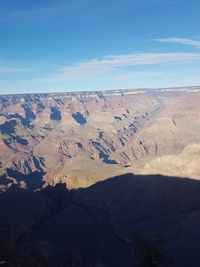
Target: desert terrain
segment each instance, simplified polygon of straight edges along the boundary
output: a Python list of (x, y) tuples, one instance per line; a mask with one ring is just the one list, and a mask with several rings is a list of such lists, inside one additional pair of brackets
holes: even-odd
[[(199, 240), (200, 156), (200, 87), (185, 87), (183, 88), (128, 90), (120, 90), (100, 92), (84, 92), (52, 94), (17, 95), (1, 95), (0, 100), (0, 254), (0, 262), (5, 266), (36, 267), (89, 267), (175, 266), (198, 266), (200, 261), (199, 252), (200, 244)], [(151, 265), (148, 261), (157, 261), (160, 265)], [(147, 261), (146, 265), (139, 265), (140, 260)]]
[(68, 188), (77, 188), (90, 186), (96, 182), (107, 178), (126, 173), (145, 174), (161, 174), (169, 176), (186, 177), (198, 179), (200, 175), (200, 104), (200, 88), (196, 87), (183, 88), (128, 90), (120, 90), (100, 92), (86, 92), (25, 95), (1, 95), (0, 100), (0, 165), (1, 175), (0, 182), (2, 191), (14, 184), (23, 188), (39, 188), (60, 183), (66, 183)]

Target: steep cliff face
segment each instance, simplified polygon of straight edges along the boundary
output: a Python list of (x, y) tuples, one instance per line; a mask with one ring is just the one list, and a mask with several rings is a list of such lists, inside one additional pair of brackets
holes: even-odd
[[(173, 155), (179, 157), (186, 146), (200, 144), (200, 90), (196, 87), (170, 90), (142, 90), (136, 91), (132, 90), (116, 91), (102, 93), (100, 92), (61, 94), (0, 96), (0, 167), (2, 171), (0, 183), (7, 186), (11, 183), (19, 183), (26, 187), (30, 186), (28, 176), (40, 172), (42, 182), (38, 184), (54, 184), (58, 182), (67, 182), (69, 187), (88, 186), (96, 181), (129, 171), (134, 172), (155, 172), (152, 161), (157, 159), (159, 163), (158, 173), (162, 173), (164, 168), (162, 164), (164, 156), (170, 155), (173, 162)], [(187, 176), (200, 177), (200, 173), (196, 171), (194, 176), (192, 169), (196, 163), (190, 156), (191, 169), (187, 168)], [(174, 175), (184, 175), (180, 167)]]

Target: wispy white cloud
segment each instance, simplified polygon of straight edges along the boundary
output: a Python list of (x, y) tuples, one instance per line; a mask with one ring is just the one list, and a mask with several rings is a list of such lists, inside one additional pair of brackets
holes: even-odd
[(55, 16), (63, 14), (68, 15), (75, 12), (76, 11), (83, 5), (83, 0), (78, 0), (74, 1), (70, 1), (62, 2), (55, 3), (51, 5), (50, 4), (46, 5), (37, 6), (37, 4), (33, 5), (33, 7), (29, 8), (27, 4), (27, 8), (21, 9), (0, 9), (0, 22), (7, 22), (24, 21), (28, 22), (28, 21), (32, 20), (36, 21), (42, 19), (46, 20)]
[[(113, 0), (108, 1), (106, 0), (98, 1), (100, 0), (70, 0), (66, 1), (55, 1), (51, 3), (43, 3), (38, 5), (37, 0), (31, 7), (27, 4), (26, 8), (21, 9), (16, 7), (14, 8), (0, 8), (0, 23), (13, 22), (37, 22), (46, 21), (56, 16), (57, 18), (59, 15), (59, 20), (63, 16), (64, 18), (73, 19), (73, 20), (79, 17), (83, 18), (87, 17), (96, 16), (98, 12), (110, 15), (110, 11), (115, 16), (127, 11), (128, 10), (136, 11), (148, 8), (155, 4), (180, 5), (185, 4), (177, 0), (148, 0), (132, 1), (135, 3), (131, 5), (130, 4), (131, 1), (117, 0), (113, 1)], [(93, 12), (89, 11), (93, 9)]]
[(165, 38), (155, 39), (155, 41), (167, 43), (174, 43), (184, 45), (191, 46), (195, 47), (200, 48), (200, 40), (183, 38), (175, 37), (171, 37), (169, 38)]
[(10, 67), (0, 67), (0, 73), (21, 73), (30, 72), (33, 70), (30, 68), (24, 68)]
[(113, 56), (108, 56), (101, 59), (93, 59), (88, 61), (76, 63), (76, 64), (62, 68), (58, 73), (52, 75), (47, 79), (55, 80), (53, 81), (62, 80), (70, 81), (77, 80), (85, 80), (95, 78), (101, 76), (109, 75), (123, 70), (128, 67), (140, 66), (145, 65), (153, 65), (167, 63), (176, 63), (180, 62), (196, 60), (200, 60), (200, 53), (132, 53), (130, 54), (119, 55)]
[[(16, 8), (0, 8), (0, 23), (9, 22), (37, 22), (41, 23), (41, 21), (47, 21), (55, 17), (61, 19), (61, 17), (71, 20), (77, 19), (78, 16), (82, 18), (88, 17), (88, 13), (91, 17), (95, 15), (90, 10), (90, 9), (94, 11), (96, 10), (100, 11), (101, 9), (104, 13), (115, 10), (120, 12), (124, 8), (126, 8), (129, 3), (122, 0), (117, 1), (117, 0), (113, 1), (85, 0), (68, 0), (66, 1), (55, 1), (51, 3), (43, 3), (38, 5), (37, 0), (31, 7), (28, 5), (24, 9)], [(134, 8), (136, 9), (141, 6), (140, 0), (135, 2)]]
[[(89, 90), (97, 89), (128, 88), (150, 86), (152, 87), (157, 86), (159, 81), (162, 81), (158, 84), (167, 83), (163, 79), (167, 77), (166, 70), (170, 69), (176, 70), (188, 64), (189, 62), (195, 65), (200, 63), (200, 53), (184, 53), (178, 52), (176, 53), (136, 53), (117, 55), (111, 55), (96, 59), (79, 62), (66, 66), (52, 66), (52, 69), (48, 66), (38, 66), (31, 71), (35, 74), (27, 73), (29, 74), (12, 75), (10, 72), (10, 77), (15, 79), (5, 79), (0, 81), (0, 92), (6, 88), (18, 88), (18, 90), (27, 90), (27, 87), (34, 92), (41, 90), (44, 91), (61, 91), (66, 89), (71, 90), (74, 88), (80, 90), (84, 89)], [(9, 71), (17, 71), (15, 62), (13, 70), (12, 67)], [(20, 63), (19, 67), (23, 70), (21, 63)], [(9, 67), (13, 66), (10, 63)]]
[[(145, 66), (152, 65), (152, 66), (160, 64), (173, 63), (179, 63), (191, 61), (200, 61), (200, 53), (193, 53), (174, 52), (170, 53), (134, 53), (118, 55), (111, 55), (96, 59), (89, 60), (75, 63), (67, 66), (35, 64), (26, 65), (24, 66), (22, 62), (19, 63), (0, 59), (0, 73), (6, 73), (11, 75), (15, 73), (20, 73), (19, 79), (23, 79), (23, 73), (29, 73), (29, 79), (26, 79), (24, 74), (25, 80), (33, 81), (30, 74), (34, 74), (34, 81), (40, 82), (53, 81), (51, 82), (62, 81), (86, 81), (99, 79), (110, 77), (118, 76), (123, 77), (127, 76), (128, 77), (138, 76), (158, 75), (158, 71), (154, 72), (151, 68), (145, 68)], [(140, 66), (143, 66), (143, 69), (139, 68)]]
[(191, 3), (186, 3), (185, 1), (179, 0), (152, 0), (156, 3), (168, 5), (174, 5), (186, 7), (191, 6)]
[(17, 74), (23, 75), (32, 74), (36, 75), (41, 74), (41, 75), (48, 72), (49, 73), (54, 73), (63, 67), (61, 65), (51, 64), (40, 63), (34, 62), (30, 62), (14, 60), (9, 59), (0, 57), (0, 74), (9, 74), (11, 75), (16, 73)]

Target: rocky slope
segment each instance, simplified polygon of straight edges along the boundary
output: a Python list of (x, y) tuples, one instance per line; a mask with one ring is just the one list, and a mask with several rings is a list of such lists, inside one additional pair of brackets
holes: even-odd
[(14, 183), (21, 187), (40, 188), (49, 184), (54, 185), (59, 182), (66, 182), (69, 188), (86, 187), (98, 181), (109, 177), (128, 172), (139, 173), (159, 173), (167, 175), (185, 176), (196, 178), (200, 178), (199, 161), (198, 156), (200, 152), (200, 88), (182, 88), (151, 90), (121, 90), (102, 92), (63, 93), (57, 94), (13, 95), (0, 96), (0, 185), (3, 190)]

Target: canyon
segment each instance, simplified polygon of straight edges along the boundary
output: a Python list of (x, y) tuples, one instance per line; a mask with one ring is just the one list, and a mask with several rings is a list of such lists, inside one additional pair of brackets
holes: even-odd
[(48, 185), (54, 185), (58, 183), (66, 183), (68, 189), (86, 187), (110, 177), (127, 173), (142, 174), (161, 174), (169, 176), (186, 177), (197, 179), (200, 177), (200, 104), (200, 87), (184, 87), (180, 88), (125, 90), (117, 90), (98, 92), (53, 93), (45, 94), (1, 95), (0, 100), (0, 187), (2, 191), (13, 185), (23, 188), (39, 189)]
[(199, 252), (199, 233), (200, 162), (200, 87), (184, 87), (179, 88), (124, 90), (64, 93), (9, 95), (0, 95), (0, 262), (3, 266), (76, 267), (124, 267), (139, 266), (140, 260), (157, 261), (157, 265), (146, 264), (141, 266), (198, 266), (200, 261)]

